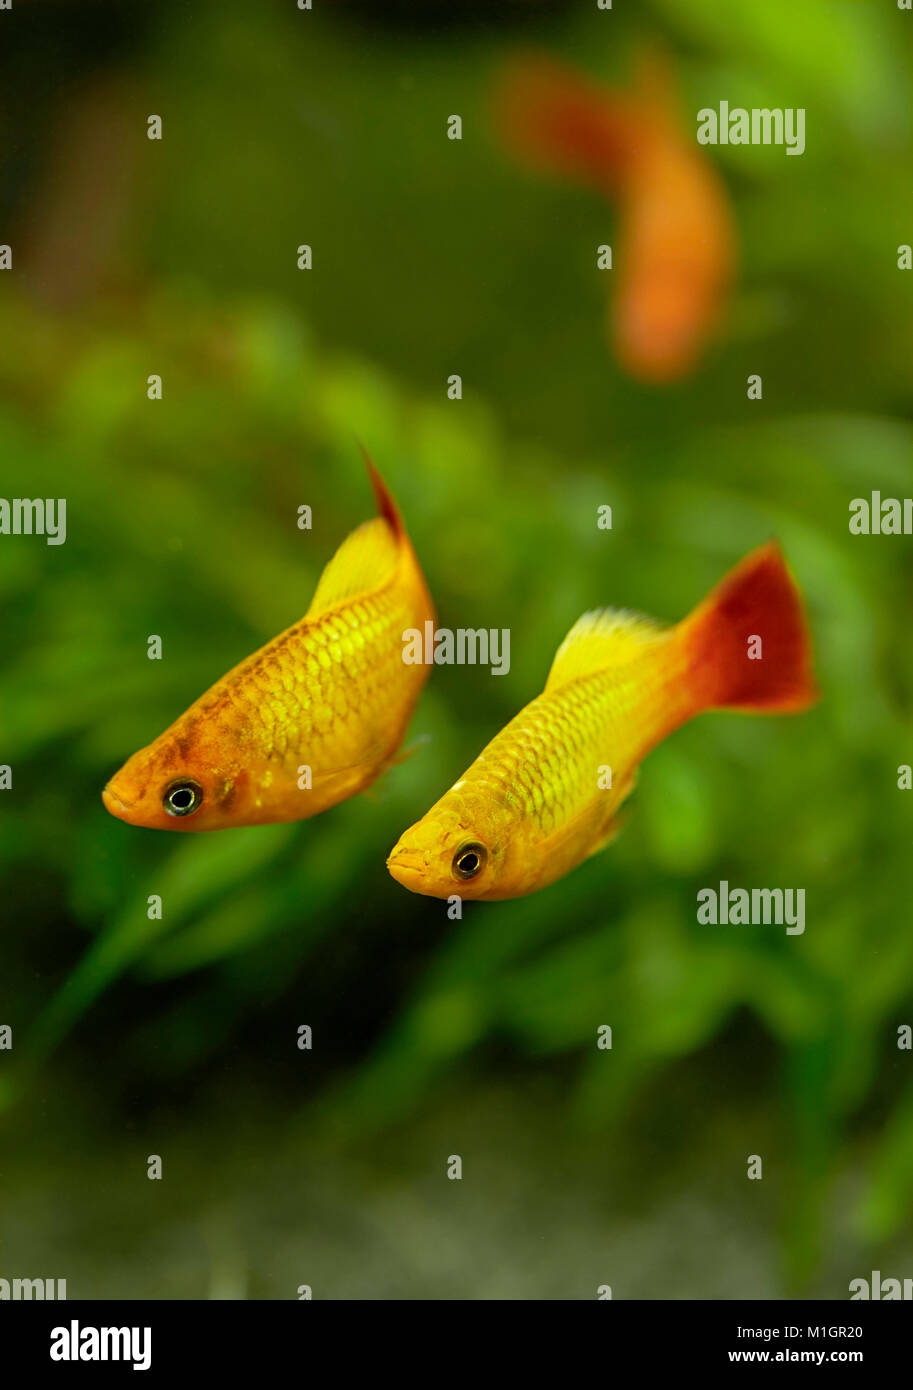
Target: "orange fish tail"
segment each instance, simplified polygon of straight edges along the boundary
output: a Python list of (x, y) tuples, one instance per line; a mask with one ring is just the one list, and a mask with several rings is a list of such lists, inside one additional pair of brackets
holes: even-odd
[(557, 173), (603, 190), (613, 191), (627, 174), (637, 137), (633, 113), (626, 101), (609, 97), (603, 89), (582, 77), (577, 71), (546, 59), (530, 58), (513, 62), (502, 78), (495, 97), (496, 120), (505, 140), (515, 153), (534, 167)]
[(812, 669), (812, 651), (802, 598), (777, 543), (773, 541), (746, 556), (679, 627), (688, 651), (694, 690), (700, 708), (735, 708), (747, 711), (774, 713), (796, 712), (808, 708), (819, 696)]

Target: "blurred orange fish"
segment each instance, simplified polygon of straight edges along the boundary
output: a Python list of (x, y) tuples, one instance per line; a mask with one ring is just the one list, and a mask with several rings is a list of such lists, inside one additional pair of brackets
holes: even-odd
[(719, 173), (695, 140), (682, 132), (672, 110), (671, 79), (656, 59), (643, 64), (636, 94), (612, 94), (571, 68), (544, 58), (516, 60), (504, 75), (497, 92), (496, 119), (507, 143), (525, 162), (592, 187), (619, 203), (621, 224), (615, 265), (618, 284), (610, 310), (610, 334), (616, 359), (633, 377), (659, 383), (680, 379), (693, 369), (719, 319), (734, 276), (736, 238), (728, 193)]
[(430, 896), (494, 900), (523, 896), (551, 884), (610, 842), (616, 832), (619, 807), (632, 788), (642, 759), (674, 729), (703, 711), (722, 708), (777, 714), (805, 709), (816, 699), (809, 640), (800, 596), (776, 543), (771, 543), (748, 555), (684, 621), (667, 629), (639, 615), (607, 608), (585, 614), (570, 631), (555, 656), (544, 691), (507, 724), (457, 782), (398, 842), (388, 859), (389, 873), (411, 891)]
[(371, 461), (364, 456), (381, 515), (357, 528), (344, 542), (323, 572), (306, 616), (224, 676), (151, 745), (134, 754), (106, 786), (102, 798), (110, 813), (135, 826), (185, 831), (200, 831), (308, 818), (363, 790), (389, 765), (401, 741), (430, 667), (403, 662), (402, 631), (435, 621), (433, 603), (395, 503)]

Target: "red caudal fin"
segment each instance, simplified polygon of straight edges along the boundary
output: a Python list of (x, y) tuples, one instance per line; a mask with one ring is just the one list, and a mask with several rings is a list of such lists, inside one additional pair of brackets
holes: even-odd
[(694, 693), (703, 708), (726, 707), (769, 713), (795, 712), (808, 708), (819, 696), (812, 669), (811, 644), (801, 596), (777, 543), (772, 542), (750, 553), (734, 568), (680, 626), (681, 639), (690, 651)]

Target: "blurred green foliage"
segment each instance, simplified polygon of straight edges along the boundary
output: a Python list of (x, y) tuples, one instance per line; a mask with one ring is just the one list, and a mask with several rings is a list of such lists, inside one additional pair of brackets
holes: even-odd
[[(473, 1095), (499, 1077), (554, 1077), (547, 1103), (571, 1150), (601, 1137), (618, 1150), (664, 1076), (702, 1098), (697, 1115), (739, 1114), (739, 1154), (762, 1152), (779, 1185), (765, 1212), (781, 1233), (783, 1289), (808, 1288), (830, 1246), (826, 1224), (844, 1190), (859, 1260), (909, 1230), (913, 1201), (913, 1081), (895, 1032), (913, 1018), (911, 794), (897, 790), (897, 765), (913, 760), (910, 539), (849, 536), (849, 499), (911, 492), (911, 278), (896, 270), (896, 246), (911, 234), (909, 59), (886, 8), (770, 1), (750, 10), (665, 0), (613, 18), (613, 42), (596, 40), (590, 7), (505, 7), (501, 25), (388, 32), (344, 12), (290, 16), (285, 6), (171, 6), (145, 32), (114, 100), (131, 145), (117, 189), (95, 189), (117, 226), (115, 255), (79, 203), (41, 202), (42, 162), (23, 180), (18, 223), (33, 249), (0, 287), (0, 444), (5, 495), (68, 498), (67, 545), (6, 536), (0, 545), (5, 657), (0, 670), (0, 741), (15, 780), (0, 809), (5, 918), (0, 957), (0, 1016), (17, 1038), (0, 1071), (6, 1118), (49, 1110), (68, 1086), (82, 1098), (66, 1122), (112, 1138), (122, 1118), (175, 1095), (202, 1096), (239, 1068), (239, 1119), (269, 1098), (302, 1117), (301, 1143), (349, 1145), (413, 1117), (457, 1076)], [(675, 621), (751, 546), (777, 534), (809, 599), (823, 700), (812, 713), (786, 721), (712, 715), (685, 728), (648, 758), (620, 840), (555, 887), (524, 901), (467, 907), (463, 922), (448, 922), (444, 904), (407, 895), (384, 872), (385, 853), (543, 682), (555, 647), (581, 610), (608, 602)], [(364, 439), (397, 495), (445, 626), (510, 627), (512, 670), (501, 680), (473, 667), (434, 670), (409, 737), (431, 736), (373, 792), (308, 823), (181, 838), (135, 830), (106, 816), (98, 794), (107, 777), (230, 666), (304, 612), (323, 563), (372, 506), (354, 438)], [(727, 99), (807, 107), (808, 153), (721, 150), (740, 225), (742, 276), (728, 327), (694, 379), (660, 392), (623, 378), (603, 344), (603, 282), (592, 266), (615, 215), (595, 198), (520, 173), (501, 154), (487, 115), (492, 73), (518, 43), (541, 43), (617, 83), (644, 43), (676, 52), (685, 110)], [(696, 890), (719, 882), (807, 889), (807, 931), (697, 926)], [(71, 220), (72, 262), (47, 259), (37, 205)], [(294, 1034), (303, 1020), (319, 1038), (303, 1093)], [(146, 112), (165, 113), (161, 147), (144, 139)], [(443, 138), (449, 112), (463, 114), (462, 144)], [(296, 270), (295, 247), (314, 245), (314, 271)], [(746, 401), (745, 379), (762, 373), (764, 402)], [(464, 400), (446, 400), (446, 376), (463, 374)], [(164, 400), (146, 400), (148, 373), (163, 375)], [(148, 634), (163, 635), (164, 661), (146, 660)], [(146, 919), (147, 894), (164, 897), (163, 921)], [(611, 1023), (613, 1051), (595, 1050), (596, 1028)], [(314, 531), (296, 530), (300, 503), (313, 505)], [(596, 509), (611, 503), (615, 529), (596, 530)], [(64, 136), (48, 125), (46, 163)]]

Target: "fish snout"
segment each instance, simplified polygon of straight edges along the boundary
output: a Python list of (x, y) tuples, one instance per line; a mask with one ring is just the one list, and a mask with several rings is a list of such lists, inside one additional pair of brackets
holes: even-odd
[(115, 817), (126, 821), (130, 814), (130, 807), (112, 788), (108, 783), (101, 793), (104, 806)]
[(386, 861), (388, 870), (394, 879), (411, 891), (421, 893), (428, 893), (426, 885), (431, 856), (431, 851), (407, 844), (400, 841), (391, 852)]

